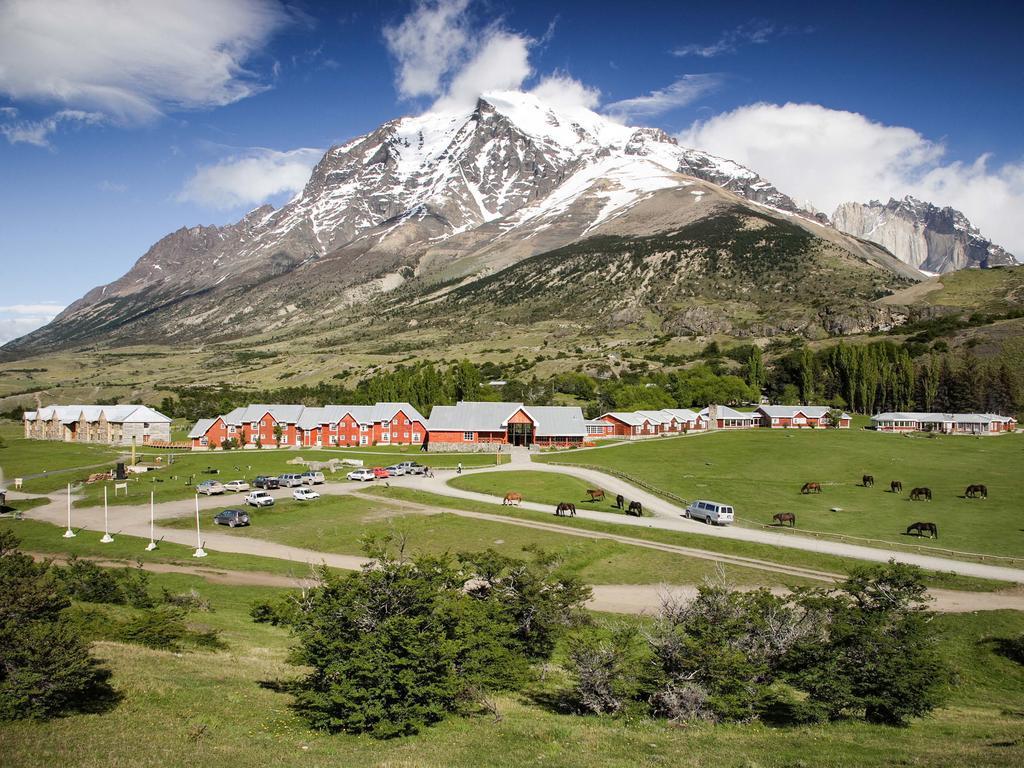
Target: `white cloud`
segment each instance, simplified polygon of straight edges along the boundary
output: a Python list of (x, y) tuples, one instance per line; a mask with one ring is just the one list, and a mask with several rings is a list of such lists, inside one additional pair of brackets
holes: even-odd
[(274, 32), (290, 21), (289, 12), (276, 0), (176, 0), (172, 2), (123, 2), (116, 0), (6, 0), (0, 3), (0, 92), (13, 99), (51, 103), (104, 114), (123, 123), (152, 119), (168, 109), (212, 107), (232, 103), (265, 88), (245, 65)]
[(398, 24), (384, 28), (384, 37), (388, 48), (399, 64), (395, 83), (402, 97), (435, 96), (441, 94), (441, 81), (462, 59), (470, 43), (469, 24), (465, 14), (470, 0), (439, 0), (432, 2), (421, 0), (413, 11)]
[(688, 44), (677, 47), (672, 51), (673, 55), (681, 57), (694, 56), (704, 58), (711, 58), (724, 54), (735, 52), (739, 47), (750, 44), (763, 44), (776, 37), (813, 31), (812, 27), (798, 27), (790, 25), (778, 25), (762, 20), (753, 20), (725, 32), (715, 42), (708, 44)]
[(618, 101), (606, 105), (603, 110), (611, 115), (627, 118), (647, 118), (663, 114), (674, 109), (689, 105), (703, 95), (717, 88), (723, 79), (717, 74), (689, 74), (681, 77), (665, 88), (656, 90), (646, 95)]
[(299, 192), (307, 182), (312, 168), (324, 154), (322, 149), (303, 148), (283, 152), (261, 148), (254, 148), (211, 165), (199, 166), (178, 195), (178, 200), (213, 208), (226, 209), (260, 204), (278, 195)]
[(589, 109), (596, 109), (600, 102), (600, 89), (590, 87), (564, 73), (556, 73), (545, 77), (530, 91), (543, 102), (558, 107), (583, 107)]
[(473, 104), (480, 95), (488, 91), (499, 90), (518, 90), (531, 72), (529, 61), (529, 39), (517, 34), (495, 31), (487, 36), (485, 41), (471, 58), (453, 77), (445, 94), (435, 103), (434, 108), (441, 109), (456, 108)]
[(494, 90), (519, 89), (530, 75), (529, 52), (535, 41), (528, 36), (504, 30), (499, 19), (481, 29), (474, 25), (469, 14), (470, 0), (420, 0), (412, 11), (400, 23), (384, 28), (385, 43), (397, 63), (396, 86), (401, 97), (435, 96), (434, 109), (454, 109), (471, 106), (482, 93)]
[(1018, 224), (1024, 214), (1024, 161), (994, 167), (988, 154), (970, 163), (943, 162), (947, 147), (909, 128), (877, 123), (858, 113), (834, 110), (819, 105), (790, 103), (783, 105), (761, 103), (747, 106), (697, 122), (677, 136), (681, 143), (733, 159), (759, 172), (796, 200), (808, 200), (821, 210), (831, 213), (840, 202), (895, 198), (910, 194), (938, 205), (949, 205), (962, 211), (987, 236), (1017, 255), (1024, 255), (1024, 232)]
[[(102, 124), (104, 120), (104, 115), (97, 113), (66, 109), (59, 111), (50, 116), (37, 121), (27, 120), (14, 121), (0, 124), (0, 131), (10, 144), (25, 143), (44, 148), (50, 147), (50, 137), (57, 131), (61, 124), (92, 125)], [(17, 109), (3, 110), (3, 113), (12, 117), (17, 116)]]
[(4, 306), (0, 306), (0, 345), (24, 335), (48, 323), (64, 309), (63, 305), (52, 303), (41, 303), (37, 304), (23, 304)]

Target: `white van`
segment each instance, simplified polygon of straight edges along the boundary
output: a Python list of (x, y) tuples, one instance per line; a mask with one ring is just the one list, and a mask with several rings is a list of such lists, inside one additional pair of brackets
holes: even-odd
[(705, 500), (698, 500), (691, 503), (684, 513), (685, 517), (698, 520), (702, 520), (706, 523), (724, 525), (732, 523), (734, 519), (734, 511), (732, 506)]

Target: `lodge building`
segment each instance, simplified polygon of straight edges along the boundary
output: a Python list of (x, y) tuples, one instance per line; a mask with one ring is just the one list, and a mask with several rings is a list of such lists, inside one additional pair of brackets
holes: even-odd
[(1017, 423), (1016, 418), (987, 413), (972, 413), (886, 412), (871, 417), (872, 425), (880, 432), (906, 433), (911, 432), (932, 432), (944, 434), (991, 435), (1016, 431)]
[(145, 445), (153, 443), (169, 443), (171, 419), (163, 414), (145, 405), (133, 404), (118, 405), (52, 405), (23, 413), (24, 438), (70, 442), (97, 443), (113, 445)]

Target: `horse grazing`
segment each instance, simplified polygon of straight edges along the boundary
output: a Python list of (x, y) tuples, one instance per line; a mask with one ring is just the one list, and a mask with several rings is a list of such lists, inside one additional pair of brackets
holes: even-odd
[(968, 486), (965, 492), (965, 498), (976, 498), (987, 499), (987, 487), (982, 484), (973, 484)]
[(624, 509), (625, 500), (623, 494), (618, 494), (616, 497), (616, 508), (620, 510)]
[(605, 491), (602, 489), (587, 489), (586, 493), (590, 496), (589, 501), (594, 502), (604, 500), (605, 496)]
[(788, 512), (773, 514), (773, 521), (781, 526), (787, 523), (789, 523), (791, 527), (795, 527), (796, 521), (796, 517), (794, 513)]
[(890, 491), (893, 493), (901, 494), (903, 490), (902, 482), (893, 480), (890, 484)]
[(555, 513), (556, 516), (565, 516), (576, 517), (576, 509), (574, 504), (566, 502), (562, 502), (557, 505)]
[(821, 493), (822, 489), (821, 484), (817, 482), (808, 482), (803, 485), (801, 489), (801, 494), (817, 493)]
[(514, 505), (518, 506), (522, 502), (523, 498), (521, 494), (517, 492), (507, 492), (503, 500), (503, 505)]
[(873, 487), (875, 483), (873, 475), (865, 474), (862, 478), (862, 487)]
[(938, 534), (937, 525), (932, 522), (916, 522), (907, 527), (906, 534), (910, 536), (912, 532), (919, 536), (927, 533), (930, 538), (938, 538)]
[(910, 494), (910, 498), (912, 501), (921, 500), (932, 501), (932, 493), (930, 489), (926, 487), (916, 487), (918, 488), (913, 488)]
[(642, 504), (638, 501), (631, 501), (628, 506), (626, 513), (627, 515), (641, 517), (643, 516), (643, 511)]

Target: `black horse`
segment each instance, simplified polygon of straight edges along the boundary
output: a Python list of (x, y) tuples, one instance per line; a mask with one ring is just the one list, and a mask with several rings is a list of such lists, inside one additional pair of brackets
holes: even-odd
[(618, 494), (616, 497), (616, 508), (620, 510), (624, 509), (625, 500), (623, 494)]
[(574, 504), (566, 502), (562, 502), (557, 505), (555, 513), (556, 516), (565, 516), (576, 517), (576, 509)]
[(902, 482), (894, 480), (890, 484), (890, 491), (893, 493), (901, 494), (903, 490)]
[(982, 484), (970, 484), (965, 491), (965, 498), (976, 498), (987, 499), (987, 487)]
[(641, 517), (643, 516), (643, 511), (642, 504), (638, 501), (631, 501), (628, 506), (626, 513), (627, 515)]
[(938, 538), (938, 534), (937, 525), (932, 522), (916, 522), (907, 527), (906, 534), (916, 533), (919, 536), (924, 535), (926, 532), (930, 538)]
[(868, 474), (864, 474), (862, 478), (862, 487), (873, 487), (875, 483), (873, 476)]
[(913, 501), (919, 500), (932, 501), (932, 493), (930, 489), (926, 487), (918, 487), (911, 489), (910, 498)]

